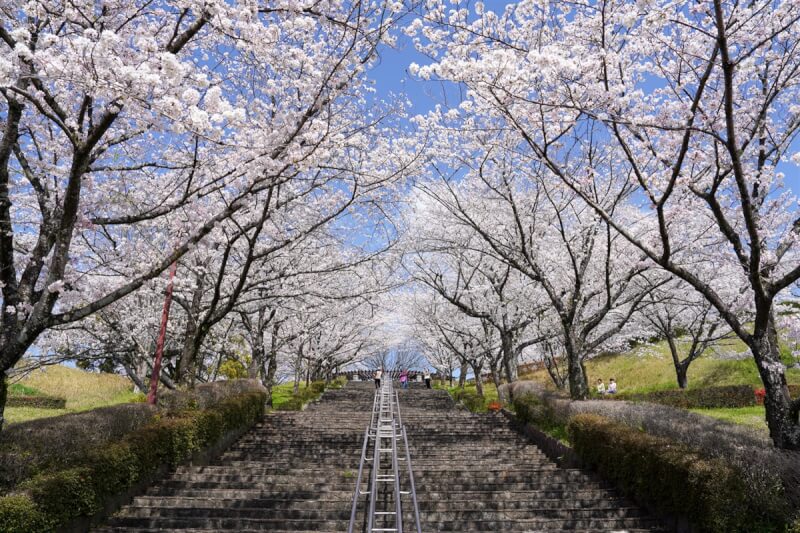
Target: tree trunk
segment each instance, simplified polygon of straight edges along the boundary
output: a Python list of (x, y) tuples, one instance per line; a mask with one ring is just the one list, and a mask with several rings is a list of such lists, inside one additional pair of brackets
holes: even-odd
[(462, 364), (460, 368), (460, 373), (458, 385), (459, 388), (463, 389), (465, 385), (468, 368), (467, 364)]
[(4, 412), (7, 399), (8, 385), (7, 381), (8, 379), (5, 372), (0, 372), (0, 431), (2, 431), (4, 424), (5, 419), (4, 416)]
[(264, 383), (267, 390), (267, 406), (272, 407), (273, 405), (272, 393), (275, 381), (275, 376), (277, 372), (278, 335), (281, 323), (276, 321), (273, 325), (270, 348), (268, 365)]
[(258, 339), (254, 339), (253, 343), (251, 360), (247, 370), (249, 379), (258, 379), (260, 371), (263, 369), (265, 361), (264, 360), (264, 351), (263, 342), (260, 343), (261, 335), (257, 335)]
[(473, 371), (475, 375), (476, 392), (480, 397), (484, 397), (483, 386), (481, 376), (481, 367), (477, 367), (472, 364)]
[(194, 335), (185, 339), (179, 362), (177, 384), (191, 388), (194, 386), (197, 370), (196, 364), (200, 346), (202, 343), (201, 338), (205, 335), (195, 331)]
[(686, 389), (688, 385), (688, 377), (687, 377), (690, 360), (681, 361), (675, 340), (670, 331), (665, 335), (669, 347), (673, 363), (676, 373), (677, 380), (679, 388)]
[(688, 386), (688, 365), (680, 364), (675, 367), (677, 377), (678, 385), (680, 389), (686, 389)]
[(518, 379), (518, 367), (517, 360), (513, 345), (513, 339), (511, 335), (507, 334), (503, 334), (501, 337), (501, 341), (503, 357), (503, 366), (509, 384)]
[(184, 385), (193, 386), (196, 372), (196, 360), (198, 351), (202, 341), (198, 342), (198, 337), (201, 333), (198, 326), (201, 319), (200, 312), (204, 288), (203, 277), (197, 276), (197, 285), (193, 292), (192, 300), (190, 310), (188, 314), (184, 335), (184, 343), (182, 351), (178, 361), (177, 376), (176, 382), (180, 385)]
[(271, 407), (273, 406), (272, 393), (275, 382), (275, 377), (277, 370), (277, 354), (272, 350), (268, 364), (266, 377), (264, 381), (264, 384), (267, 390), (267, 406)]
[(501, 385), (501, 382), (499, 378), (497, 370), (493, 367), (490, 367), (490, 375), (493, 382), (495, 386), (498, 390)]
[[(7, 374), (8, 370), (13, 368), (26, 352), (28, 346), (20, 343), (13, 343), (8, 347), (0, 352), (0, 432), (2, 431), (5, 419), (4, 412), (6, 404), (7, 396), (8, 379)], [(13, 333), (8, 334), (9, 338)]]
[(785, 367), (781, 364), (777, 333), (771, 316), (765, 327), (761, 328), (757, 326), (749, 344), (765, 388), (765, 397), (764, 402), (770, 435), (776, 447), (785, 449), (800, 450), (800, 425), (798, 421), (798, 410), (800, 406), (796, 398), (794, 406), (789, 393), (785, 376)]
[(568, 379), (571, 399), (576, 400), (583, 400), (589, 397), (589, 391), (587, 378), (584, 366), (579, 353), (576, 349), (576, 342), (567, 335), (565, 346), (568, 367)]

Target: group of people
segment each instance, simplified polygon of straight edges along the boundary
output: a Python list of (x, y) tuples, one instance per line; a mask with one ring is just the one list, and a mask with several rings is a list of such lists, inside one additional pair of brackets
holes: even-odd
[[(399, 375), (399, 381), (402, 388), (407, 389), (410, 379), (419, 375), (416, 373), (412, 376), (408, 369), (402, 369)], [(373, 375), (376, 389), (380, 387), (384, 372), (383, 369), (377, 369)], [(426, 369), (422, 375), (426, 388), (431, 389), (431, 375), (430, 371)]]
[(608, 387), (606, 388), (605, 384), (600, 377), (597, 381), (597, 385), (596, 389), (598, 393), (602, 395), (605, 394), (617, 394), (617, 384), (614, 378), (610, 378)]

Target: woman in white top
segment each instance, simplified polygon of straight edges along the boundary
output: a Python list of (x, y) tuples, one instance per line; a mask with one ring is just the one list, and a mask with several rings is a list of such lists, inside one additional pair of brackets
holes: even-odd
[(430, 389), (431, 387), (431, 375), (429, 370), (425, 370), (424, 373), (423, 377), (426, 385), (426, 388)]
[(382, 371), (383, 370), (379, 369), (375, 371), (374, 376), (375, 385), (376, 389), (380, 388), (381, 381), (382, 375)]
[(611, 378), (609, 384), (607, 392), (610, 394), (615, 394), (617, 391), (617, 385), (614, 378)]

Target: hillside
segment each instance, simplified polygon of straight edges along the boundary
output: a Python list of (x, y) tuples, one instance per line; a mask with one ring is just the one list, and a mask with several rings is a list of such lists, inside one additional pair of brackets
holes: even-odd
[(66, 409), (43, 409), (24, 407), (10, 407), (6, 409), (6, 417), (10, 423), (53, 416), (92, 409), (103, 406), (142, 400), (142, 395), (134, 393), (131, 382), (123, 376), (112, 374), (87, 372), (80, 369), (59, 365), (53, 365), (36, 370), (19, 381), (13, 382), (12, 391), (28, 394), (54, 396), (67, 399)]
[[(590, 385), (600, 378), (607, 383), (610, 378), (615, 378), (620, 391), (631, 392), (643, 392), (678, 388), (673, 365), (666, 342), (662, 341), (657, 343), (636, 347), (623, 353), (598, 356), (586, 362), (586, 369)], [(762, 386), (755, 363), (751, 357), (740, 359), (722, 359), (712, 353), (695, 361), (690, 365), (688, 375), (688, 388), (742, 384), (751, 385), (755, 388)], [(743, 348), (739, 342), (729, 342), (723, 347), (719, 347), (718, 352), (729, 356), (743, 352)], [(533, 379), (549, 384), (553, 383), (545, 370), (540, 370), (524, 376), (524, 379)], [(800, 369), (790, 368), (787, 372), (787, 378), (790, 383), (800, 383)], [(785, 363), (791, 362), (787, 356)]]

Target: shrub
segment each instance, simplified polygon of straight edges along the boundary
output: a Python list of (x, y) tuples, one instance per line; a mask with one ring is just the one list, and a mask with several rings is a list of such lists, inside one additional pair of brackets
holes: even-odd
[(783, 527), (780, 520), (766, 515), (749, 492), (740, 473), (722, 460), (705, 458), (688, 447), (663, 438), (653, 436), (600, 416), (583, 414), (573, 417), (568, 426), (571, 442), (578, 455), (621, 489), (667, 514), (685, 516), (702, 531), (776, 531)]
[(150, 423), (156, 415), (157, 409), (150, 405), (138, 403), (119, 405), (101, 408), (90, 411), (37, 420), (12, 425), (0, 432), (0, 491), (9, 490), (18, 483), (40, 472), (67, 467), (86, 455), (91, 450), (117, 439)]
[(617, 395), (607, 395), (603, 397), (610, 399), (620, 399), (656, 403), (685, 409), (698, 408), (735, 408), (752, 406), (756, 404), (756, 397), (751, 386), (747, 385), (730, 385), (732, 386), (709, 387), (696, 389), (678, 390), (666, 390), (635, 394), (622, 393)]
[(284, 402), (276, 406), (274, 410), (283, 411), (299, 411), (303, 409), (304, 403), (303, 399), (297, 396), (293, 396)]
[[(191, 458), (193, 454), (214, 445), (224, 435), (232, 430), (251, 426), (258, 421), (263, 413), (266, 397), (264, 393), (251, 392), (229, 398), (208, 409), (173, 413), (145, 426), (115, 442), (108, 443), (88, 453), (68, 468), (40, 473), (18, 485), (17, 490), (35, 504), (35, 516), (43, 515), (46, 527), (39, 527), (36, 531), (50, 531), (59, 529), (76, 518), (92, 516), (101, 508), (106, 497), (126, 491), (138, 481), (151, 477), (164, 466), (173, 467)], [(12, 511), (28, 504), (17, 496), (11, 503), (0, 504), (0, 512), (7, 507)], [(2, 531), (17, 532), (32, 531), (24, 528), (16, 529), (10, 528)]]
[(466, 408), (472, 412), (478, 412), (485, 409), (485, 399), (473, 391), (465, 389), (457, 389), (452, 392), (453, 399), (463, 404)]
[(346, 376), (338, 376), (327, 384), (327, 388), (335, 390), (343, 388), (347, 383), (348, 381)]
[(567, 419), (558, 415), (546, 396), (539, 396), (532, 394), (526, 394), (515, 398), (512, 404), (516, 415), (522, 422), (530, 424), (537, 427), (542, 431), (559, 440), (563, 440), (567, 437), (566, 430), (566, 425)]
[(537, 397), (540, 402), (546, 404), (549, 417), (556, 423), (566, 424), (572, 417), (583, 414), (599, 415), (639, 431), (668, 440), (693, 450), (706, 459), (719, 459), (739, 471), (747, 487), (748, 493), (758, 500), (766, 516), (785, 516), (787, 506), (800, 509), (800, 453), (774, 449), (767, 435), (747, 427), (735, 425), (677, 408), (658, 404), (600, 400), (574, 401), (543, 390)]
[(310, 391), (315, 394), (319, 395), (324, 391), (326, 387), (326, 383), (323, 381), (314, 381), (304, 390)]
[(171, 411), (200, 408), (204, 409), (217, 404), (231, 397), (252, 392), (259, 392), (264, 390), (260, 382), (253, 379), (235, 379), (199, 384), (189, 391), (177, 390), (165, 390), (159, 394), (158, 402), (159, 406)]
[(6, 407), (22, 407), (46, 409), (64, 409), (66, 406), (66, 399), (57, 397), (38, 395), (9, 395), (6, 403)]
[(3, 527), (2, 531), (6, 532), (25, 533), (37, 533), (53, 529), (53, 525), (49, 523), (46, 517), (29, 496), (21, 494), (12, 494), (0, 498), (0, 523)]
[[(8, 515), (8, 523), (19, 524), (19, 528), (7, 528), (2, 531), (11, 533), (54, 531), (80, 517), (90, 517), (101, 508), (105, 499), (133, 487), (138, 481), (150, 478), (165, 466), (171, 468), (191, 458), (195, 453), (212, 446), (230, 431), (249, 427), (259, 420), (263, 413), (266, 397), (264, 391), (247, 393), (229, 398), (205, 410), (191, 410), (167, 414), (113, 442), (108, 442), (89, 451), (66, 468), (38, 473), (17, 486), (19, 494), (0, 499), (0, 523), (6, 524), (4, 518)], [(38, 526), (26, 530), (28, 522)]]

